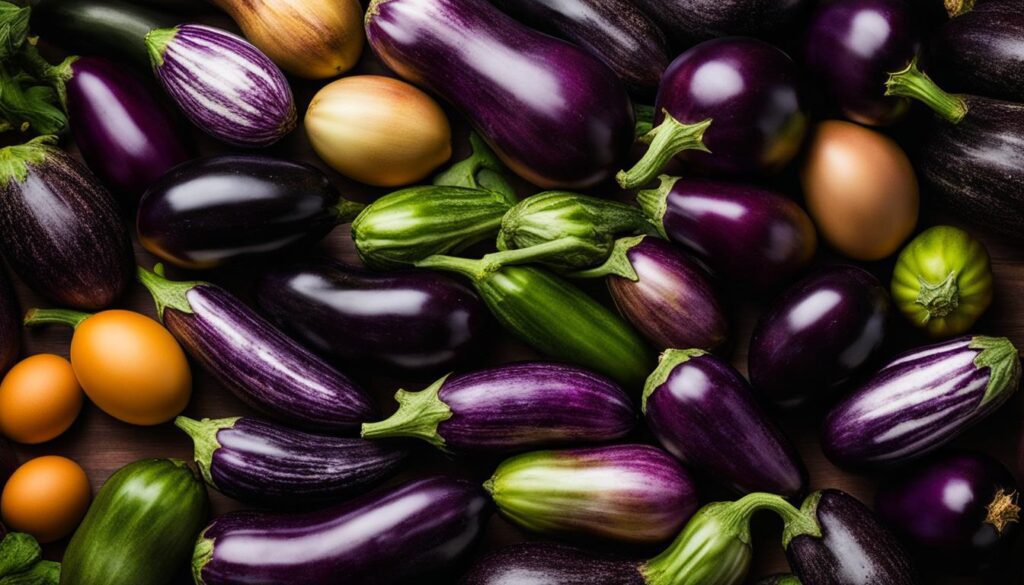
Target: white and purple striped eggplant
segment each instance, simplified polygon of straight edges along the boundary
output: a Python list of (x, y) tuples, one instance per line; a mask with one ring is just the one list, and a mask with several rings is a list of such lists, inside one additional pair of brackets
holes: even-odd
[(234, 145), (246, 147), (262, 147), (276, 142), (295, 127), (297, 118), (293, 95), (284, 74), (269, 58), (244, 39), (217, 28), (195, 24), (186, 24), (177, 27), (151, 30), (146, 36), (146, 44), (155, 74), (167, 93), (194, 124), (215, 138)]
[(858, 468), (899, 463), (930, 452), (956, 437), (1000, 407), (1017, 389), (1020, 383), (1021, 365), (1017, 350), (1008, 339), (974, 335), (916, 349), (897, 357), (831, 410), (826, 419), (822, 433), (822, 446), (828, 458), (841, 467)]

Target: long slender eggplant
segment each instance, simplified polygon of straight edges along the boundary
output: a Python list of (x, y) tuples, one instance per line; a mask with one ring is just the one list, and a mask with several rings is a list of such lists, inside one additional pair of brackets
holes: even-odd
[(192, 269), (214, 268), (236, 260), (300, 249), (319, 241), (338, 224), (351, 221), (364, 206), (343, 199), (323, 172), (307, 164), (261, 155), (219, 155), (188, 162), (165, 174), (148, 189), (139, 204), (136, 223), (140, 242), (151, 253), (176, 266)]
[(779, 494), (789, 498), (804, 495), (807, 485), (807, 472), (794, 447), (758, 404), (752, 389), (740, 375), (725, 362), (703, 351), (670, 349), (662, 354), (658, 368), (650, 375), (643, 393), (643, 411), (653, 434), (667, 450), (685, 463), (710, 473), (713, 477), (739, 493), (762, 491)]
[(806, 0), (637, 0), (636, 4), (653, 19), (680, 45), (688, 46), (700, 41), (718, 37), (739, 35), (754, 36), (770, 36), (784, 29), (805, 11), (810, 2)]
[(195, 461), (207, 484), (228, 496), (242, 501), (287, 507), (305, 506), (355, 494), (380, 482), (398, 471), (407, 455), (407, 451), (393, 444), (367, 441), (362, 439), (321, 436), (290, 429), (267, 421), (246, 417), (196, 420), (179, 416), (174, 424), (187, 433), (194, 443)]
[(294, 515), (236, 512), (217, 517), (203, 532), (196, 545), (192, 566), (195, 582), (200, 585), (274, 584), (335, 585), (340, 578), (352, 585), (383, 585), (423, 580), (450, 569), (470, 552), (482, 534), (489, 507), (485, 493), (480, 488), (464, 481), (440, 477), (430, 477), (405, 483), (393, 488), (378, 490), (331, 509)]
[(602, 62), (578, 47), (522, 26), (484, 0), (372, 0), (366, 14), (367, 39), (379, 59), (405, 79), (429, 88), (449, 101), (466, 116), (509, 168), (525, 179), (544, 188), (584, 188), (610, 178), (627, 155), (634, 135), (634, 115), (627, 93), (613, 72)]
[(230, 293), (210, 283), (171, 281), (156, 273), (139, 268), (139, 279), (152, 295), (156, 304), (158, 316), (191, 356), (200, 363), (223, 385), (244, 401), (274, 417), (308, 429), (341, 432), (357, 429), (360, 423), (375, 418), (375, 407), (367, 394), (344, 375), (288, 337)]
[(470, 373), (446, 375), (418, 393), (398, 390), (395, 397), (399, 404), (397, 412), (384, 421), (362, 424), (363, 438), (415, 437), (446, 451), (480, 453), (505, 453), (572, 443), (598, 443), (623, 438), (634, 428), (637, 416), (631, 401), (622, 389), (607, 378), (576, 367), (553, 363), (526, 362), (499, 366)]
[(110, 305), (125, 291), (131, 281), (132, 250), (129, 238), (112, 197), (88, 170), (62, 150), (52, 145), (48, 136), (24, 144), (0, 149), (0, 245), (14, 272), (35, 291), (61, 305), (84, 310), (96, 310)]
[(1017, 350), (1007, 338), (976, 336), (961, 338), (912, 350), (894, 359), (830, 411), (823, 426), (821, 443), (825, 453), (835, 464), (850, 468), (897, 464), (925, 454), (945, 444), (995, 411), (1015, 393), (1020, 385), (1021, 365)]
[(448, 276), (424, 271), (402, 271), (375, 273), (347, 266), (339, 262), (320, 260), (276, 269), (264, 274), (256, 286), (257, 303), (280, 327), (319, 353), (351, 363), (367, 361), (389, 367), (415, 371), (450, 369), (479, 351), (486, 323), (485, 307), (472, 289)]
[(871, 364), (878, 356), (889, 327), (890, 302), (886, 289), (874, 276), (852, 265), (838, 265), (822, 269), (791, 286), (762, 314), (755, 328), (750, 344), (748, 359), (750, 379), (753, 387), (772, 401), (783, 407), (799, 406), (812, 400), (825, 398)]
[[(931, 35), (929, 50), (929, 69), (940, 83), (950, 90), (1024, 103), (1024, 38), (1024, 14), (1017, 0), (986, 0), (964, 12), (957, 14)], [(975, 4), (972, 2), (960, 2), (961, 6)]]
[[(21, 352), (22, 344), (22, 324), (21, 319), (22, 313), (15, 293), (5, 269), (0, 268), (0, 377), (2, 377), (17, 360)], [(3, 453), (3, 445), (0, 445), (0, 453)], [(5, 478), (0, 478), (1, 485)], [(3, 466), (0, 460), (0, 470)], [(0, 471), (1, 477), (4, 471)]]

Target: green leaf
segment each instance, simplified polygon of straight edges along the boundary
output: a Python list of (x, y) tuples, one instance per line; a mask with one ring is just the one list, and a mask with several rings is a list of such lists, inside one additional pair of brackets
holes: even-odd
[(17, 6), (7, 2), (0, 2), (0, 60), (5, 61), (12, 58), (20, 52), (28, 37), (30, 12), (30, 8)]
[(0, 578), (0, 585), (59, 585), (61, 568), (60, 564), (56, 562), (43, 560), (34, 564), (29, 570)]
[(41, 558), (41, 549), (37, 541), (30, 535), (23, 533), (8, 533), (0, 543), (0, 578), (27, 570)]

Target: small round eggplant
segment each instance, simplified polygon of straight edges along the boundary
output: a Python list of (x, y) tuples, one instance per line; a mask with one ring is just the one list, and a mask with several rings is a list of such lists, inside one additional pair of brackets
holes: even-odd
[[(20, 355), (22, 346), (22, 313), (14, 290), (5, 269), (0, 268), (0, 379), (14, 364)], [(0, 453), (3, 453), (3, 445), (0, 445)], [(6, 478), (0, 477), (0, 484)], [(0, 476), (4, 474), (0, 470)]]
[(753, 387), (770, 400), (782, 407), (796, 407), (814, 399), (824, 398), (872, 363), (881, 350), (889, 325), (890, 302), (887, 291), (875, 277), (860, 268), (848, 265), (838, 265), (822, 269), (798, 282), (784, 292), (762, 315), (756, 326), (750, 344), (748, 359), (749, 373)]
[(805, 12), (806, 7), (812, 3), (808, 0), (636, 0), (636, 4), (663, 28), (667, 34), (681, 46), (689, 46), (697, 42), (713, 38), (738, 35), (761, 36), (773, 35), (783, 29)]
[(631, 401), (622, 389), (609, 379), (576, 367), (552, 363), (527, 362), (500, 366), (470, 373), (445, 376), (424, 390), (413, 394), (400, 389), (395, 397), (399, 404), (397, 412), (385, 421), (362, 424), (363, 438), (380, 438), (405, 436), (419, 438), (441, 449), (466, 453), (507, 453), (546, 446), (575, 443), (599, 443), (622, 438), (634, 428), (637, 416)]
[[(1017, 102), (1024, 102), (1024, 42), (1024, 11), (1017, 0), (985, 0), (963, 13), (957, 14), (932, 34), (929, 49), (929, 69), (940, 83), (950, 90)], [(973, 2), (961, 1), (960, 5), (973, 5)]]

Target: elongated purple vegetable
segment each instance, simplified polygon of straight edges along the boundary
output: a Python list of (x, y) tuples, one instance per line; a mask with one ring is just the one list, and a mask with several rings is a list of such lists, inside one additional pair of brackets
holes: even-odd
[(384, 421), (362, 424), (362, 437), (381, 438), (407, 436), (422, 439), (439, 448), (458, 452), (503, 453), (561, 444), (610, 441), (627, 435), (636, 424), (636, 413), (630, 400), (623, 390), (608, 378), (573, 366), (538, 361), (504, 365), (469, 373), (445, 376), (422, 391), (412, 393), (401, 390), (395, 395), (400, 407), (396, 413)]
[(901, 463), (940, 447), (995, 411), (1017, 390), (1020, 384), (1021, 366), (1017, 350), (1008, 339), (976, 336), (961, 338), (912, 350), (895, 358), (829, 412), (822, 429), (822, 447), (829, 459), (842, 467), (854, 468)]
[(953, 14), (951, 19), (932, 34), (929, 47), (929, 69), (947, 90), (1024, 103), (1024, 39), (1024, 11), (1017, 0), (986, 0), (976, 3), (962, 0), (947, 3), (947, 7), (958, 5), (964, 11)]
[(202, 585), (274, 584), (335, 585), (341, 580), (350, 585), (386, 585), (424, 580), (450, 569), (470, 552), (481, 535), (490, 506), (482, 489), (467, 482), (438, 476), (411, 481), (393, 488), (378, 490), (331, 509), (300, 514), (287, 515), (252, 512), (235, 512), (218, 517), (203, 531), (196, 545), (192, 566), (195, 583)]
[(172, 28), (151, 30), (145, 38), (154, 72), (167, 93), (195, 125), (215, 138), (237, 146), (260, 147), (275, 143), (295, 127), (297, 118), (292, 92), (282, 72), (266, 55), (242, 38), (217, 28), (194, 24), (186, 24)]
[[(17, 360), (20, 354), (22, 345), (22, 313), (16, 296), (5, 269), (0, 269), (0, 377), (2, 377)], [(4, 451), (0, 444), (0, 452)]]
[(745, 35), (758, 37), (771, 36), (783, 29), (804, 12), (810, 0), (636, 0), (636, 4), (656, 21), (680, 46), (688, 46), (700, 41), (718, 37)]
[(211, 283), (172, 281), (140, 267), (138, 272), (140, 280), (153, 296), (158, 316), (187, 352), (222, 384), (244, 401), (274, 417), (306, 429), (339, 432), (353, 431), (361, 423), (375, 418), (375, 407), (366, 393), (344, 375), (288, 337), (230, 293)]
[(288, 507), (299, 507), (352, 495), (371, 487), (397, 472), (408, 452), (392, 443), (380, 443), (351, 438), (331, 437), (306, 433), (254, 418), (241, 417), (196, 420), (178, 416), (174, 423), (189, 435), (194, 443), (195, 460), (207, 484), (228, 496), (243, 501)]

